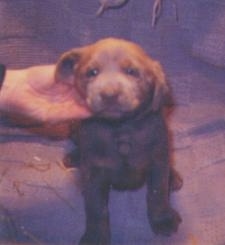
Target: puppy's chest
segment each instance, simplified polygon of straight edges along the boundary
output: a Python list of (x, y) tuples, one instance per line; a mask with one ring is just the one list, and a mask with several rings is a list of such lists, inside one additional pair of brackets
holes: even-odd
[(130, 129), (130, 131), (128, 130), (127, 132), (123, 132), (117, 131), (113, 132), (113, 133), (112, 137), (115, 148), (115, 150), (119, 156), (126, 158), (129, 158), (133, 151), (134, 153), (134, 149), (137, 149), (137, 147), (135, 147), (136, 143), (136, 137), (135, 139), (134, 134)]
[(82, 153), (88, 161), (90, 161), (94, 164), (107, 166), (114, 166), (124, 161), (128, 164), (133, 166), (142, 164), (145, 165), (148, 160), (152, 142), (151, 128), (144, 126), (137, 128), (132, 125), (123, 125), (119, 127), (112, 127), (108, 125), (94, 124), (92, 125), (87, 125), (83, 128), (83, 132), (80, 136), (82, 139), (81, 143)]

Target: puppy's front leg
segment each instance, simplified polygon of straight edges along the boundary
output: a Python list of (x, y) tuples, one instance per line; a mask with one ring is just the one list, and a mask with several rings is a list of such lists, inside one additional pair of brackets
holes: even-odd
[(177, 231), (179, 223), (182, 221), (179, 215), (175, 210), (171, 208), (169, 201), (169, 185), (170, 167), (168, 161), (168, 151), (166, 142), (163, 140), (155, 145), (152, 154), (151, 164), (148, 175), (147, 180), (147, 200), (148, 216), (150, 224), (154, 233), (168, 236)]
[(79, 245), (110, 245), (110, 238), (109, 215), (108, 206), (109, 192), (110, 186), (108, 183), (108, 179), (104, 170), (100, 168), (93, 168), (93, 169), (84, 172), (84, 178), (85, 180), (83, 193), (84, 197), (86, 217), (86, 230), (80, 241)]

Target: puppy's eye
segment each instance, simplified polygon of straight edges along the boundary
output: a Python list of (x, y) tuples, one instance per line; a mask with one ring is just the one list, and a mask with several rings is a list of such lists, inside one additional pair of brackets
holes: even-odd
[(96, 77), (99, 73), (99, 69), (97, 68), (90, 68), (92, 69), (88, 69), (86, 73), (86, 76), (90, 78), (92, 77)]
[(139, 70), (136, 68), (130, 67), (128, 67), (124, 69), (124, 72), (128, 75), (135, 77), (139, 77)]

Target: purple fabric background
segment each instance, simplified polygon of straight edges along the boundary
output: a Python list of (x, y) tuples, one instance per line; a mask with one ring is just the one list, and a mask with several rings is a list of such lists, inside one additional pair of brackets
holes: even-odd
[[(62, 52), (70, 48), (88, 44), (101, 38), (111, 36), (129, 39), (138, 43), (153, 57), (162, 63), (173, 90), (177, 106), (168, 120), (173, 136), (173, 159), (177, 168), (184, 178), (184, 186), (182, 190), (172, 195), (172, 201), (183, 217), (183, 222), (177, 234), (168, 239), (153, 235), (147, 221), (145, 207), (145, 188), (136, 192), (112, 193), (110, 204), (113, 244), (134, 245), (156, 244), (163, 245), (225, 245), (225, 200), (224, 196), (225, 176), (225, 2), (218, 0), (186, 0), (163, 1), (163, 11), (155, 29), (151, 25), (153, 0), (130, 0), (123, 8), (106, 11), (102, 17), (96, 18), (95, 13), (99, 6), (98, 0), (66, 0), (62, 1), (48, 0), (43, 1), (31, 0), (0, 0), (0, 61), (11, 68), (20, 68), (39, 64), (54, 63)], [(2, 125), (0, 131), (0, 244), (36, 244), (69, 245), (77, 242), (84, 229), (84, 213), (81, 195), (75, 183), (78, 175), (77, 171), (67, 171), (58, 164), (62, 159), (64, 152), (71, 146), (69, 141), (54, 142), (35, 136), (16, 128), (12, 128)], [(173, 3), (177, 3), (178, 21), (177, 21)]]

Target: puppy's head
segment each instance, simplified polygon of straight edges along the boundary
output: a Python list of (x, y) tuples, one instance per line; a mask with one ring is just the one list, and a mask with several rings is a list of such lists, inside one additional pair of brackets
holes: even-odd
[(93, 113), (97, 116), (114, 119), (120, 119), (139, 110), (144, 107), (154, 111), (159, 110), (163, 104), (163, 102), (168, 93), (168, 88), (163, 71), (159, 63), (153, 60), (137, 45), (131, 42), (119, 39), (109, 38), (98, 41), (91, 45), (76, 49), (73, 49), (63, 54), (57, 65), (56, 72), (56, 81), (66, 83), (70, 86), (75, 86), (77, 92), (76, 97), (80, 102), (86, 104)]

